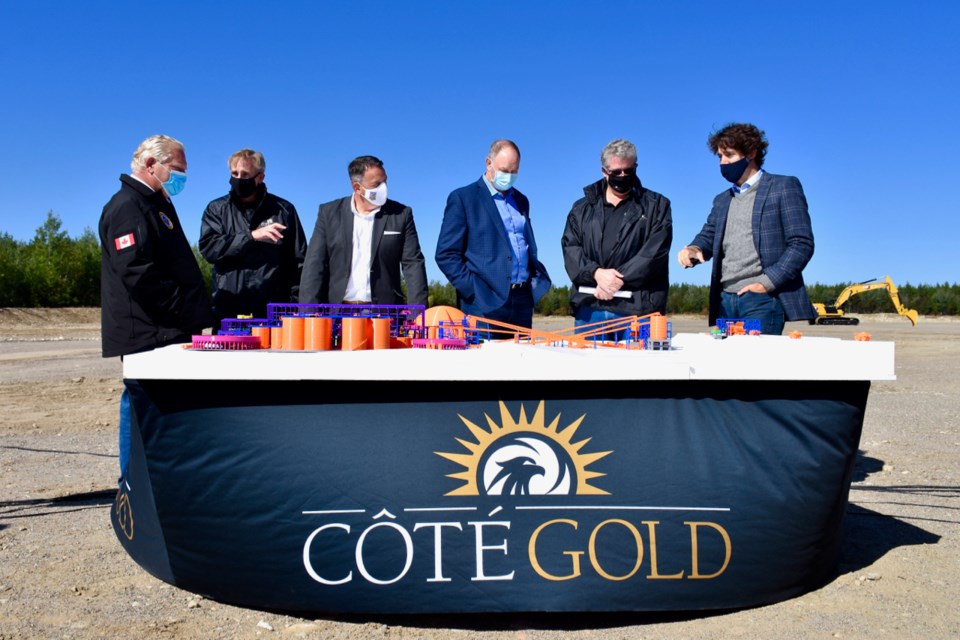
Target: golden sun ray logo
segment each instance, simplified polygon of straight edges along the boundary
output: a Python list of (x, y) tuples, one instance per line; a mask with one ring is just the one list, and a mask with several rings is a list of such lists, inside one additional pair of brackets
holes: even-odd
[(435, 454), (462, 466), (464, 470), (446, 476), (464, 482), (461, 486), (445, 494), (449, 496), (508, 495), (611, 495), (606, 491), (592, 485), (591, 481), (607, 474), (588, 470), (588, 466), (613, 452), (582, 453), (590, 438), (574, 442), (574, 438), (586, 415), (581, 416), (561, 430), (559, 412), (548, 426), (545, 420), (545, 402), (541, 401), (532, 417), (528, 420), (522, 403), (517, 419), (513, 417), (504, 402), (500, 401), (500, 424), (485, 413), (488, 430), (457, 414), (473, 437), (473, 441), (455, 438), (469, 453), (435, 452)]

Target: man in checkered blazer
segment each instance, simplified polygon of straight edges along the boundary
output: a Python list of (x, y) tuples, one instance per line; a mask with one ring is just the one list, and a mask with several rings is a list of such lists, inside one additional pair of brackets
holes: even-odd
[(691, 243), (679, 252), (678, 261), (687, 268), (714, 258), (711, 278), (709, 324), (713, 325), (718, 317), (760, 319), (762, 334), (782, 334), (785, 321), (811, 320), (816, 316), (806, 292), (802, 272), (814, 253), (814, 241), (807, 203), (798, 178), (767, 173), (762, 168), (768, 145), (764, 132), (751, 124), (730, 124), (708, 138), (708, 148), (719, 157), (721, 175), (734, 185), (716, 196), (706, 223)]

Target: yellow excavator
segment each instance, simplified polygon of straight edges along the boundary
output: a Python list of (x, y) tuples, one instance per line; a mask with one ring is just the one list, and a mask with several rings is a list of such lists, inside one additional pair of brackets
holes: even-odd
[(900, 301), (897, 288), (888, 275), (884, 280), (875, 279), (851, 285), (843, 289), (833, 304), (813, 303), (817, 316), (815, 322), (819, 325), (858, 325), (859, 318), (846, 316), (842, 308), (852, 296), (878, 289), (886, 289), (898, 313), (911, 321), (912, 325), (916, 326), (919, 314), (916, 310), (905, 307)]

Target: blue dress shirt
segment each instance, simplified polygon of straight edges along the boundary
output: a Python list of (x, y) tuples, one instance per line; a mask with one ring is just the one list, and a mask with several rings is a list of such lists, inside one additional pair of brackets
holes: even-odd
[(521, 284), (529, 281), (529, 252), (526, 234), (527, 220), (519, 211), (513, 198), (513, 187), (504, 193), (499, 192), (484, 175), (484, 181), (491, 193), (507, 234), (514, 259), (511, 277), (511, 284)]

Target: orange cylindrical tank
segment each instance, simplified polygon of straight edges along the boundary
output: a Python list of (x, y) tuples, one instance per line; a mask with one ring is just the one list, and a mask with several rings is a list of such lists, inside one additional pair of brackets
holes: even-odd
[(667, 338), (667, 320), (666, 316), (660, 315), (654, 315), (650, 317), (650, 339), (657, 341), (665, 341)]
[(283, 317), (282, 322), (283, 338), (283, 350), (304, 350), (304, 317)]
[(282, 327), (270, 327), (270, 341), (271, 349), (283, 349), (282, 332)]
[(328, 317), (311, 317), (305, 319), (304, 330), (304, 348), (308, 350), (323, 351), (331, 349), (332, 341), (332, 319)]
[(269, 327), (251, 327), (251, 335), (255, 336), (260, 338), (261, 348), (264, 349), (269, 349), (271, 344), (270, 337), (270, 333), (271, 331)]
[(391, 336), (390, 332), (391, 326), (391, 318), (375, 318), (371, 320), (372, 326), (372, 343), (373, 349), (389, 349), (391, 345)]
[(341, 349), (345, 351), (364, 350), (368, 348), (368, 318), (358, 317), (352, 318), (343, 318), (341, 321), (341, 330), (342, 334), (341, 343)]

